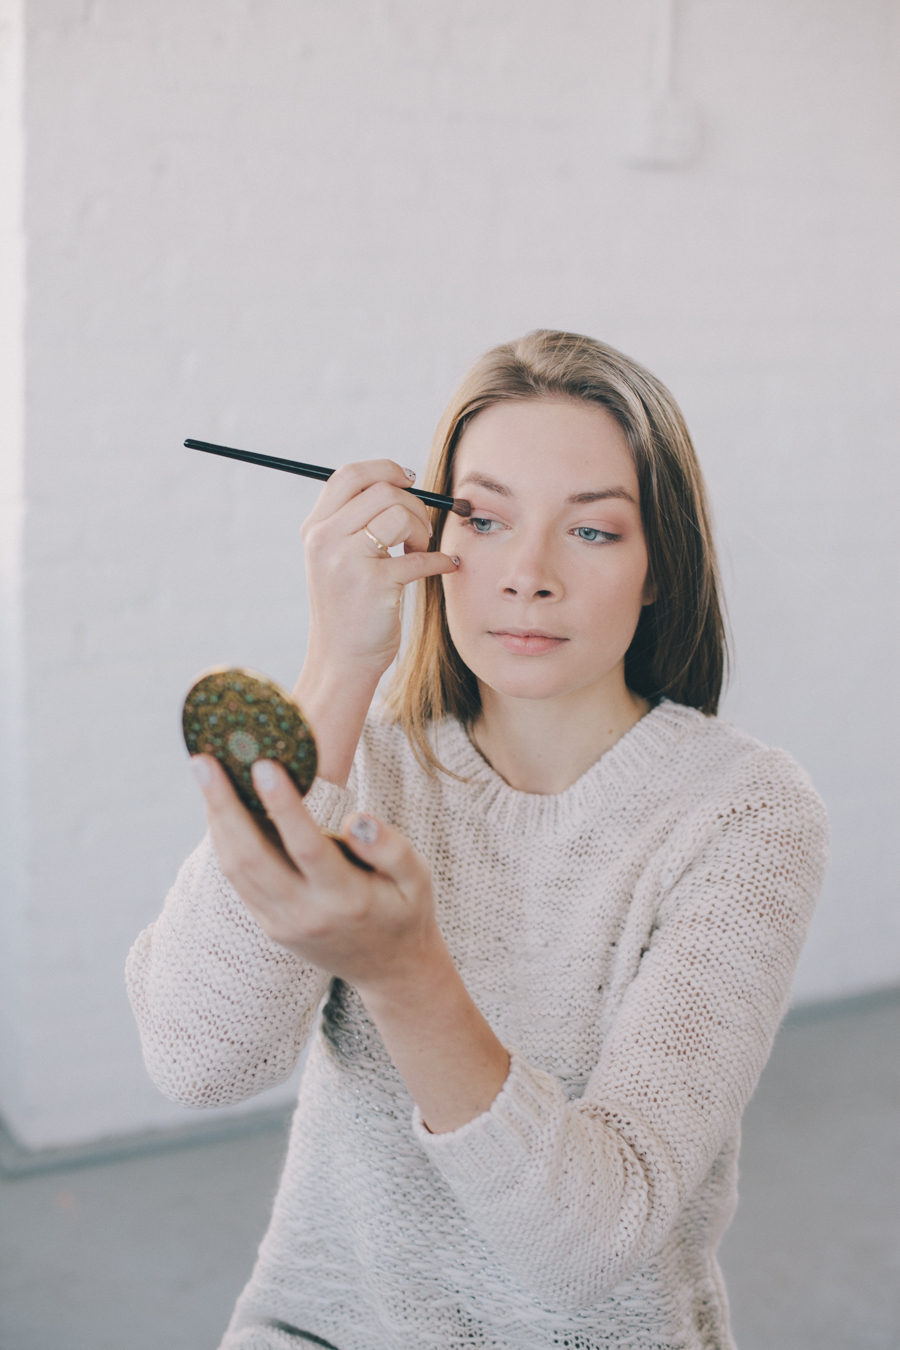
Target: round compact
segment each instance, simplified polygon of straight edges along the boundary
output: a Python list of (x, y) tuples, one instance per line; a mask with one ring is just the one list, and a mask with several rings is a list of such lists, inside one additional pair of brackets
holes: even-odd
[(310, 729), (293, 697), (267, 677), (247, 669), (228, 667), (217, 667), (201, 675), (192, 686), (185, 700), (182, 722), (185, 741), (190, 755), (206, 753), (216, 757), (228, 774), (244, 806), (258, 816), (265, 817), (266, 811), (254, 788), (250, 768), (257, 759), (273, 759), (283, 766), (302, 795), (311, 787), (316, 773), (317, 757), (315, 742)]

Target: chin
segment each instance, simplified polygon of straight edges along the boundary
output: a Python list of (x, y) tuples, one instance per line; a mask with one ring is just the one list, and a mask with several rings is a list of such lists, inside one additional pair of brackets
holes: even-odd
[[(582, 686), (584, 681), (565, 676), (562, 671), (549, 669), (545, 665), (544, 669), (537, 668), (512, 670), (473, 670), (479, 681), (488, 686), (496, 693), (510, 698), (539, 700), (563, 696)], [(538, 662), (542, 659), (529, 657), (522, 660)]]

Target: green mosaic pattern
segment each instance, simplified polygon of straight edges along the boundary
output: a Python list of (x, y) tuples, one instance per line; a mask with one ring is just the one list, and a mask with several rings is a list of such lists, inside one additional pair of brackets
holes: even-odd
[(308, 791), (315, 777), (317, 757), (313, 735), (298, 706), (289, 694), (268, 678), (247, 669), (220, 667), (201, 675), (189, 691), (184, 705), (182, 722), (185, 741), (190, 754), (207, 753), (215, 756), (226, 770), (242, 802), (255, 814), (265, 816), (265, 809), (254, 788), (250, 771), (253, 761), (262, 758), (274, 759), (283, 765), (302, 795)]

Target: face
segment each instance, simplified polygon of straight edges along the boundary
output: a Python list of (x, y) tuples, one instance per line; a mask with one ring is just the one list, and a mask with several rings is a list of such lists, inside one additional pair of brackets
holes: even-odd
[(563, 696), (597, 684), (624, 684), (624, 658), (644, 604), (653, 601), (647, 584), (648, 558), (640, 517), (637, 477), (625, 437), (616, 420), (600, 406), (572, 401), (533, 400), (495, 404), (477, 415), (464, 432), (455, 455), (453, 496), (470, 499), (474, 512), (468, 520), (449, 514), (440, 549), (460, 559), (458, 572), (443, 578), (449, 631), (461, 657), (483, 685), (512, 698), (541, 699)]

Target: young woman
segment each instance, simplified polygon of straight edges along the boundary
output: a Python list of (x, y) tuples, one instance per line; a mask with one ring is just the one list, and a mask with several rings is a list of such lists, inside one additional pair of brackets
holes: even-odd
[[(428, 469), (429, 487), (472, 501), (472, 515), (431, 514), (405, 490), (413, 475), (387, 460), (350, 465), (333, 475), (304, 528), (311, 610), (308, 657), (296, 691), (320, 746), (319, 776), (304, 803), (279, 767), (258, 761), (254, 780), (285, 846), (282, 853), (258, 832), (214, 758), (195, 758), (211, 832), (182, 869), (159, 920), (139, 938), (129, 960), (129, 984), (151, 1074), (166, 1095), (197, 1107), (233, 1103), (285, 1079), (314, 1033), (271, 1227), (221, 1346), (226, 1350), (281, 1350), (307, 1343), (347, 1350), (609, 1350), (723, 1350), (733, 1344), (715, 1249), (734, 1211), (739, 1120), (771, 1048), (824, 865), (826, 827), (821, 803), (796, 763), (715, 718), (725, 657), (715, 563), (700, 473), (678, 408), (660, 383), (628, 358), (586, 337), (542, 330), (488, 353), (470, 372), (439, 427)], [(410, 581), (421, 582), (418, 618), (384, 711), (371, 715), (374, 688), (400, 648), (400, 596)], [(371, 872), (351, 864), (318, 827), (338, 828)]]

